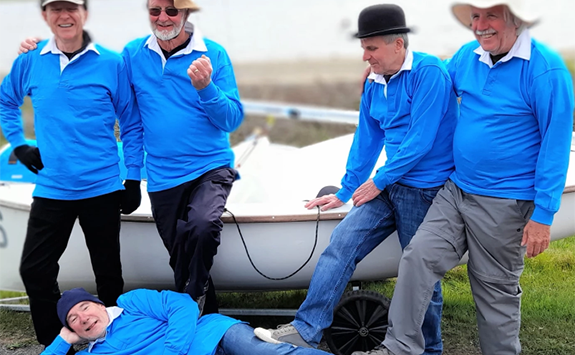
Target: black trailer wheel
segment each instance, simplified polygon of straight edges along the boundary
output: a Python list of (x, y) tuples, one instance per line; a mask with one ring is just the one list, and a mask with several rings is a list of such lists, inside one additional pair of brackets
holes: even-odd
[(329, 347), (332, 352), (337, 355), (348, 355), (355, 351), (368, 351), (381, 344), (385, 337), (388, 326), (388, 313), (390, 301), (387, 297), (373, 291), (358, 290), (349, 292), (344, 295), (334, 310), (334, 319), (330, 328), (326, 329), (324, 336)]

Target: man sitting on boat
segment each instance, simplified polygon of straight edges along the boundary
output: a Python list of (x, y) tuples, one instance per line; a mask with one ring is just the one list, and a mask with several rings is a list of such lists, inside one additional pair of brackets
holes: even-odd
[(218, 314), (205, 315), (200, 317), (197, 303), (188, 295), (171, 291), (133, 290), (119, 297), (116, 307), (106, 308), (102, 302), (80, 287), (64, 292), (58, 303), (58, 316), (63, 326), (58, 337), (42, 354), (47, 355), (64, 355), (71, 349), (73, 344), (88, 343), (87, 348), (78, 354), (109, 354), (124, 355), (143, 354), (208, 355), (216, 354), (223, 355), (327, 355), (328, 353), (318, 350), (298, 347), (288, 344), (269, 344), (256, 338), (251, 327), (237, 320)]
[[(312, 200), (305, 207), (312, 208), (320, 205), (323, 211), (341, 206), (351, 198), (355, 205), (332, 233), (330, 243), (319, 259), (309, 287), (307, 298), (299, 309), (293, 322), (276, 330), (259, 328), (254, 332), (260, 339), (273, 343), (286, 342), (301, 346), (317, 347), (324, 329), (332, 323), (334, 309), (341, 297), (358, 263), (390, 235), (397, 230), (402, 249), (406, 247), (422, 221), (436, 194), (453, 171), (452, 140), (456, 119), (457, 103), (448, 72), (440, 59), (430, 55), (409, 50), (404, 11), (397, 5), (375, 5), (364, 9), (359, 16), (357, 35), (364, 51), (363, 60), (370, 64), (372, 72), (365, 84), (360, 107), (360, 120), (348, 159), (346, 173), (342, 181), (342, 187), (337, 193)], [(442, 354), (442, 344), (440, 326), (442, 303), (440, 283), (436, 283), (432, 299), (423, 305), (427, 310), (422, 327), (426, 339), (425, 354)], [(384, 145), (388, 159), (372, 179), (368, 179)]]
[(473, 32), (476, 40), (464, 45), (447, 64), (457, 95), (461, 98), (459, 118), (454, 138), (455, 172), (437, 196), (424, 221), (401, 259), (398, 278), (389, 314), (389, 327), (382, 347), (366, 353), (358, 352), (353, 354), (390, 355), (420, 355), (424, 349), (424, 337), (419, 329), (434, 286), (468, 252), (468, 275), (476, 307), (480, 345), (483, 355), (515, 355), (522, 352), (519, 338), (521, 291), (519, 282), (524, 266), (524, 256), (533, 257), (547, 250), (550, 240), (550, 226), (560, 205), (568, 168), (573, 120), (574, 99), (572, 79), (559, 54), (531, 38), (528, 28), (537, 22), (537, 16), (524, 10), (520, 1), (474, 0), (453, 5), (452, 10), (458, 21)]
[[(76, 218), (83, 230), (97, 284), (98, 295), (106, 305), (112, 306), (123, 291), (124, 284), (120, 259), (120, 213), (130, 214), (140, 205), (140, 170), (143, 165), (143, 147), (141, 122), (138, 110), (133, 108), (134, 99), (124, 61), (120, 55), (93, 43), (83, 28), (88, 16), (86, 0), (41, 0), (42, 15), (54, 36), (38, 44), (39, 50), (18, 57), (0, 87), (0, 124), (17, 157), (26, 167), (37, 175), (20, 267), (20, 273), (30, 302), (31, 314), (38, 341), (47, 347), (61, 330), (55, 307), (60, 295), (57, 280), (59, 269), (58, 262), (65, 250)], [(32, 99), (37, 147), (28, 146), (24, 137), (20, 110), (25, 95)], [(128, 176), (123, 186), (120, 177), (119, 157), (114, 127), (117, 118), (119, 122)]]
[[(238, 128), (243, 119), (243, 111), (231, 62), (224, 48), (217, 43), (203, 37), (199, 29), (187, 21), (191, 13), (201, 9), (191, 0), (149, 0), (147, 4), (152, 34), (128, 43), (123, 53), (131, 83), (136, 96), (143, 126), (146, 157), (147, 186), (154, 219), (160, 236), (170, 255), (170, 265), (174, 271), (175, 290), (190, 294), (206, 312), (217, 312), (217, 303), (210, 273), (220, 240), (223, 223), (220, 219), (237, 173), (233, 168), (234, 155), (229, 142), (229, 133)], [(29, 39), (20, 47), (23, 52), (34, 49), (33, 39)]]

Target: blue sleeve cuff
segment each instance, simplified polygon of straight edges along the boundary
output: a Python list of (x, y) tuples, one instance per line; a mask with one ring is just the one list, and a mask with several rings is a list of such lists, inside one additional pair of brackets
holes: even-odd
[(25, 138), (22, 136), (23, 137), (19, 137), (11, 142), (10, 143), (13, 149), (20, 146), (27, 145), (29, 145), (28, 144)]
[(131, 167), (127, 169), (127, 175), (126, 180), (133, 180), (140, 181), (141, 179), (141, 169), (136, 167)]
[(536, 222), (547, 225), (551, 225), (553, 221), (555, 212), (544, 209), (536, 205), (533, 213), (530, 219)]
[(352, 196), (354, 191), (352, 191), (346, 187), (345, 186), (341, 188), (335, 195), (338, 199), (344, 203), (347, 203)]
[(208, 86), (201, 90), (197, 91), (198, 94), (203, 102), (209, 101), (214, 99), (217, 98), (218, 94), (218, 89), (212, 80)]
[(373, 177), (373, 181), (375, 185), (378, 189), (383, 191), (389, 184), (390, 186), (390, 182), (385, 173), (379, 173), (379, 172)]
[(68, 352), (72, 345), (68, 343), (59, 335), (58, 335), (52, 343), (52, 344), (45, 349), (42, 353), (42, 354), (46, 355), (50, 354), (59, 355), (64, 355)]

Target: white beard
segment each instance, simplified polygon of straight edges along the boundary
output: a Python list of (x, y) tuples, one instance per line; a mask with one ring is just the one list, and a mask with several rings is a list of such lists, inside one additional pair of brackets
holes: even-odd
[(181, 21), (181, 22), (176, 28), (175, 26), (173, 30), (169, 31), (161, 31), (157, 29), (157, 27), (153, 28), (152, 30), (157, 39), (164, 41), (168, 41), (173, 39), (177, 37), (180, 33), (183, 27), (184, 27), (185, 21)]

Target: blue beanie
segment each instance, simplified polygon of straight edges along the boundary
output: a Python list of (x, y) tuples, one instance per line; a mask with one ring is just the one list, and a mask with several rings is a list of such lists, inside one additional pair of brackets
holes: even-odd
[(74, 288), (63, 293), (57, 304), (57, 314), (62, 324), (71, 330), (67, 323), (67, 316), (71, 308), (72, 308), (77, 304), (84, 301), (89, 301), (100, 304), (104, 305), (104, 303), (100, 300), (86, 291), (85, 289), (81, 288)]

